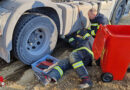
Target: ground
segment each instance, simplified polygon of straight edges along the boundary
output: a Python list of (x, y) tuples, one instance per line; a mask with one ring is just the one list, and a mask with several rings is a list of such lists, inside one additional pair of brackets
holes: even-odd
[[(38, 81), (34, 75), (34, 72), (32, 71), (31, 66), (27, 66), (18, 60), (13, 60), (13, 62), (9, 64), (1, 60), (0, 61), (0, 75), (4, 76), (6, 84), (6, 86), (2, 88), (0, 88), (0, 90), (63, 90), (61, 89), (68, 90), (78, 90), (79, 88), (77, 87), (80, 81), (80, 80), (76, 74), (73, 70), (70, 70), (66, 72), (61, 80), (56, 84), (51, 84), (45, 87)], [(101, 72), (101, 70), (99, 66), (96, 66), (93, 62), (93, 66), (91, 67), (87, 67), (90, 77), (91, 77), (94, 84), (92, 88), (89, 90), (130, 90), (130, 73), (127, 73), (122, 81), (114, 81), (110, 83), (103, 83), (100, 78)], [(59, 39), (57, 47), (54, 51), (52, 55), (56, 57), (61, 60), (65, 58), (69, 55), (72, 50), (69, 46), (69, 45), (64, 42), (60, 40)], [(130, 24), (130, 13), (129, 15), (122, 18), (119, 24)]]

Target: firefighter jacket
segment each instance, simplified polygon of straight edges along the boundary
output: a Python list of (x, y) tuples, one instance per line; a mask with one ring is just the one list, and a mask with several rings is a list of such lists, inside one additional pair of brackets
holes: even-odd
[(69, 42), (71, 46), (75, 48), (79, 48), (81, 45), (80, 44), (85, 41), (88, 41), (86, 40), (90, 38), (87, 38), (91, 36), (95, 37), (96, 33), (99, 28), (100, 24), (105, 25), (109, 24), (109, 22), (107, 18), (102, 14), (99, 13), (96, 17), (95, 19), (89, 21), (91, 22), (91, 26), (87, 29), (83, 29), (79, 30), (71, 35), (65, 37), (68, 42)]

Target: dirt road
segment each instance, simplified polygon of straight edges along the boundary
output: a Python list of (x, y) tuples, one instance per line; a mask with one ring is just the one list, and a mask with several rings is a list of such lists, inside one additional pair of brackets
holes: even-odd
[[(59, 84), (51, 84), (45, 87), (40, 84), (35, 77), (33, 72), (30, 66), (27, 66), (20, 62), (21, 61), (16, 60), (9, 64), (6, 63), (1, 60), (0, 67), (0, 75), (4, 76), (4, 77), (6, 81), (6, 86), (4, 88), (0, 88), (0, 90), (78, 90), (79, 88), (77, 87), (80, 80), (77, 76), (73, 70), (71, 70), (67, 71), (63, 77), (58, 83)], [(114, 81), (110, 83), (105, 83), (101, 82), (100, 78), (101, 72), (101, 71), (100, 67), (99, 67), (94, 64), (92, 67), (89, 67), (87, 68), (91, 78), (94, 84), (94, 86), (89, 90), (130, 90), (130, 73), (127, 73), (123, 81)], [(53, 55), (61, 60), (67, 57), (70, 53), (72, 49), (65, 43), (61, 41), (59, 41), (57, 47), (54, 52)], [(130, 14), (129, 16), (125, 17), (122, 18), (119, 24), (125, 24), (129, 25), (130, 23)]]

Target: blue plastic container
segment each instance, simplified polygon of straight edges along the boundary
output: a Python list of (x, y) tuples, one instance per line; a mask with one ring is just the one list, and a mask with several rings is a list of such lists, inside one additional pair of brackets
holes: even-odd
[(42, 62), (46, 60), (47, 59), (51, 59), (52, 60), (54, 64), (58, 62), (59, 60), (49, 55), (46, 55), (46, 56), (39, 60), (35, 62), (31, 65), (34, 72), (41, 74), (47, 74), (49, 72), (45, 72), (36, 66), (38, 65)]

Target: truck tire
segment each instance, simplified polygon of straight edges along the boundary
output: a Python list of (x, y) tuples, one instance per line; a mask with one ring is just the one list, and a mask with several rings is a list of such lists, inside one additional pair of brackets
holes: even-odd
[(112, 24), (118, 24), (121, 18), (124, 13), (125, 10), (126, 0), (118, 0), (117, 4), (114, 10), (111, 21)]
[(34, 13), (36, 14), (26, 14), (22, 16), (18, 22), (18, 23), (15, 29), (13, 37), (13, 52), (16, 58), (20, 60), (24, 63), (28, 65), (29, 65), (45, 56), (46, 55), (52, 52), (56, 45), (58, 35), (57, 28), (53, 20), (48, 17), (44, 15), (38, 14)]

